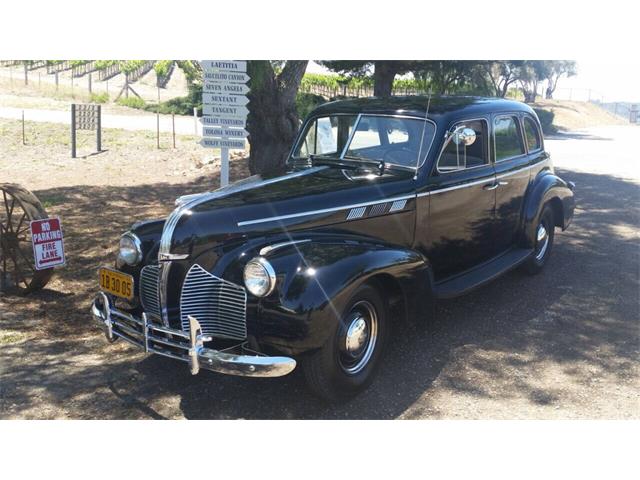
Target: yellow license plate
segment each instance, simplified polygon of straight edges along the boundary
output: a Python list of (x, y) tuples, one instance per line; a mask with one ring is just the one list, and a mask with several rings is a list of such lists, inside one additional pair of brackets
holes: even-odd
[(133, 299), (134, 285), (134, 281), (133, 276), (107, 268), (99, 268), (99, 278), (100, 288), (105, 291), (114, 295), (131, 300)]

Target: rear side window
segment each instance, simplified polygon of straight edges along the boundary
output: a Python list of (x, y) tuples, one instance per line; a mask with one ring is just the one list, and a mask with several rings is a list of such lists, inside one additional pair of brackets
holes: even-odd
[(516, 117), (512, 116), (497, 117), (494, 122), (494, 135), (496, 162), (521, 155), (525, 153), (524, 147), (518, 121)]
[(444, 173), (484, 165), (489, 163), (487, 151), (487, 123), (482, 120), (472, 120), (459, 123), (452, 128), (452, 130), (460, 126), (464, 126), (473, 129), (476, 134), (476, 139), (471, 145), (457, 144), (451, 139), (449, 139), (438, 161), (437, 168), (439, 172)]
[(534, 121), (529, 117), (524, 117), (524, 127), (528, 151), (531, 152), (541, 149), (541, 142), (538, 130), (536, 125)]

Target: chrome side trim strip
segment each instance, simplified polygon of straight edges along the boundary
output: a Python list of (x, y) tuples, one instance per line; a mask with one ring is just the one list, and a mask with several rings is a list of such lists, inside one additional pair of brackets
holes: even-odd
[[(379, 200), (355, 204), (329, 208), (284, 215), (238, 222), (236, 226), (244, 226), (288, 219), (294, 218), (334, 212), (344, 210), (370, 206), (371, 205), (378, 204), (382, 201)], [(407, 200), (415, 198), (415, 195), (406, 195), (408, 196), (397, 197), (391, 198), (393, 199), (381, 200), (387, 202), (406, 199)]]
[[(472, 182), (445, 188), (417, 194), (417, 197), (423, 197), (454, 190), (472, 186), (483, 183), (487, 182), (491, 177), (486, 177), (485, 179)], [(496, 179), (504, 178), (536, 167), (540, 165), (540, 162), (535, 164), (524, 167), (520, 169), (502, 174), (496, 176)]]
[(259, 256), (265, 256), (275, 250), (283, 247), (292, 245), (297, 244), (310, 242), (312, 239), (305, 239), (301, 240), (294, 240), (282, 242), (266, 246), (262, 248), (259, 252)]
[(446, 192), (460, 189), (473, 186), (480, 184), (489, 182), (493, 180), (493, 175), (480, 180), (469, 183), (466, 183), (445, 188), (426, 192), (421, 193), (416, 196), (423, 197), (437, 194)]
[(526, 167), (516, 170), (501, 174), (496, 177), (498, 179), (507, 177), (533, 168), (540, 165), (540, 162), (535, 164), (526, 166)]

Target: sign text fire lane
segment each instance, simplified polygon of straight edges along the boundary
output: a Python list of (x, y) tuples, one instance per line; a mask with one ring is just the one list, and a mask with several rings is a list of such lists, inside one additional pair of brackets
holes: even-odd
[(65, 261), (63, 237), (59, 218), (50, 218), (41, 220), (33, 220), (30, 224), (35, 265), (36, 270), (40, 270), (50, 268), (55, 266), (64, 265)]

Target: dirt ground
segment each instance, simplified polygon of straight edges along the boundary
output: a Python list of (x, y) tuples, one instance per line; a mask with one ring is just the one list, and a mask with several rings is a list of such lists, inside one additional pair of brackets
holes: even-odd
[[(218, 186), (218, 164), (190, 137), (179, 137), (176, 151), (169, 147), (171, 137), (163, 136), (161, 150), (156, 150), (154, 133), (105, 131), (105, 153), (70, 159), (66, 128), (55, 124), (30, 124), (28, 146), (22, 146), (19, 122), (0, 119), (0, 182), (17, 182), (34, 191), (51, 214), (62, 218), (68, 264), (59, 270), (45, 290), (26, 297), (0, 296), (0, 418), (46, 419), (53, 418), (610, 418), (640, 418), (638, 236), (640, 221), (637, 159), (628, 144), (636, 130), (609, 130), (560, 135), (547, 142), (562, 176), (577, 183), (578, 208), (573, 226), (566, 232), (558, 233), (551, 264), (543, 274), (533, 278), (516, 271), (463, 298), (441, 304), (427, 326), (398, 326), (377, 380), (368, 390), (346, 405), (327, 406), (310, 395), (299, 371), (280, 379), (244, 379), (205, 372), (193, 378), (184, 365), (159, 357), (146, 357), (123, 342), (109, 346), (90, 321), (88, 307), (97, 287), (97, 267), (113, 262), (118, 236), (134, 221), (167, 215), (176, 197)], [(245, 161), (232, 161), (232, 180), (246, 176)], [(90, 152), (91, 137), (82, 139), (82, 152)], [(612, 160), (601, 166), (605, 155)]]

